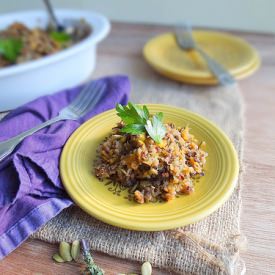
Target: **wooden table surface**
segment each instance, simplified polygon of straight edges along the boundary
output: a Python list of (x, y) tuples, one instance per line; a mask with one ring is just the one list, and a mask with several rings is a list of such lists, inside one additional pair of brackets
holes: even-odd
[[(242, 257), (246, 262), (247, 274), (275, 274), (275, 40), (274, 35), (234, 32), (237, 36), (244, 38), (258, 50), (262, 58), (262, 67), (252, 77), (239, 81), (246, 108), (245, 113), (245, 130), (244, 163), (246, 167), (243, 179), (242, 197), (243, 201), (241, 221), (241, 229), (248, 239), (247, 251), (242, 252)], [(44, 274), (67, 274), (79, 274), (83, 266), (75, 263), (57, 264), (51, 260), (52, 254), (57, 250), (57, 246), (36, 240), (29, 240), (0, 262), (0, 274)], [(147, 40), (153, 36), (169, 30), (169, 27), (115, 23), (109, 36), (100, 46), (98, 63), (101, 56), (109, 57), (111, 63), (113, 55), (120, 55), (133, 58), (142, 58), (141, 53), (142, 47)], [(94, 257), (97, 263), (105, 270), (106, 274), (129, 273), (138, 273), (140, 269), (140, 263), (116, 258), (105, 254), (95, 252)], [(168, 273), (154, 269), (154, 274), (166, 274)]]

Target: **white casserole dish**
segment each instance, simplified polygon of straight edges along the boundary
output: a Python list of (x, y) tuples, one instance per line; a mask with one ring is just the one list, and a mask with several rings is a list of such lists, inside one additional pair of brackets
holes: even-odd
[[(87, 38), (72, 46), (55, 54), (33, 61), (28, 62), (3, 68), (0, 68), (0, 112), (10, 110), (38, 97), (43, 95), (59, 91), (63, 89), (75, 86), (83, 82), (89, 78), (94, 69), (96, 61), (96, 51), (97, 43), (106, 37), (110, 29), (110, 24), (107, 18), (97, 13), (87, 11), (65, 10), (57, 10), (56, 13), (60, 22), (71, 19), (83, 19), (92, 26), (92, 32)], [(0, 28), (3, 29), (15, 22), (21, 22), (31, 28), (36, 27), (46, 28), (48, 21), (48, 17), (45, 11), (27, 11), (2, 15), (0, 16)]]

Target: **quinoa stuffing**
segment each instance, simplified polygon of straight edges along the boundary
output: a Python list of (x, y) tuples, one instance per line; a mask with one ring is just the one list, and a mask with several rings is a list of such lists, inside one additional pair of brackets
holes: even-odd
[(177, 127), (172, 123), (163, 124), (166, 130), (165, 134), (159, 143), (154, 140), (146, 131), (136, 134), (126, 133), (122, 131), (125, 126), (125, 122), (120, 122), (116, 127), (112, 129), (112, 133), (99, 145), (97, 153), (97, 158), (94, 164), (94, 172), (97, 178), (102, 181), (106, 179), (118, 185), (123, 189), (127, 188), (129, 193), (129, 198), (140, 204), (159, 201), (168, 201), (173, 200), (176, 196), (184, 194), (191, 194), (194, 190), (194, 181), (204, 175), (204, 166), (206, 162), (207, 153), (202, 149), (204, 142), (199, 143), (191, 133), (189, 127)]
[(19, 22), (15, 22), (6, 28), (0, 31), (0, 68), (16, 64), (24, 63), (31, 60), (35, 60), (58, 52), (69, 47), (87, 37), (91, 31), (90, 26), (82, 20), (79, 20), (78, 25), (82, 24), (81, 33), (79, 28), (68, 28), (61, 32), (54, 31), (49, 25), (46, 29), (38, 28), (30, 28), (24, 24)]

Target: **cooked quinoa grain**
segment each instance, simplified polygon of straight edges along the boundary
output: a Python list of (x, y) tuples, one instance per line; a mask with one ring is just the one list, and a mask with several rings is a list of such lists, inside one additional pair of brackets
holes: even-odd
[(94, 168), (95, 175), (101, 180), (107, 179), (119, 185), (123, 188), (128, 188), (130, 197), (140, 204), (158, 201), (169, 201), (174, 199), (177, 195), (184, 194), (191, 194), (194, 190), (194, 180), (204, 175), (204, 166), (206, 162), (207, 153), (201, 149), (203, 142), (198, 143), (190, 132), (188, 127), (177, 127), (171, 123), (165, 124), (167, 132), (161, 143), (157, 144), (152, 138), (145, 134), (135, 135), (121, 133), (122, 123), (118, 123), (117, 127), (113, 128), (112, 133), (99, 145), (97, 158)]
[(83, 34), (76, 39), (69, 36), (68, 40), (62, 42), (58, 41), (51, 36), (52, 32), (51, 28), (47, 27), (46, 29), (36, 28), (30, 28), (23, 24), (18, 22), (15, 22), (3, 30), (0, 30), (0, 40), (13, 39), (19, 40), (23, 43), (19, 53), (14, 61), (9, 60), (5, 58), (1, 53), (0, 56), (0, 68), (10, 66), (10, 65), (24, 63), (28, 61), (39, 59), (45, 56), (51, 55), (71, 46), (76, 43), (83, 39), (89, 35), (90, 31), (87, 26), (82, 28)]

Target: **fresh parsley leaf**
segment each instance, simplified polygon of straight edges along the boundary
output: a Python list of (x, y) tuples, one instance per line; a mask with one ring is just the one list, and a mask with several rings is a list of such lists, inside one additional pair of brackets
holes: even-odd
[(150, 116), (149, 111), (146, 105), (143, 106), (143, 111), (145, 115), (146, 121), (148, 120)]
[(71, 41), (71, 36), (65, 32), (61, 32), (53, 31), (50, 33), (50, 37), (55, 41), (62, 44), (67, 42)]
[(117, 114), (122, 120), (125, 124), (145, 124), (147, 120), (149, 117), (146, 111), (144, 112), (143, 108), (142, 108), (139, 106), (135, 105), (130, 102), (129, 101), (128, 105), (124, 106), (117, 104), (116, 108)]
[(130, 102), (128, 104), (131, 109), (136, 112), (137, 117), (139, 117), (140, 122), (141, 122), (145, 123), (149, 118), (149, 113), (147, 107), (145, 107), (145, 109), (137, 105), (135, 105)]
[(22, 40), (18, 39), (6, 38), (1, 38), (0, 41), (0, 54), (2, 55), (8, 60), (12, 62), (15, 62), (23, 46), (23, 44)]
[(116, 107), (117, 115), (121, 118), (125, 125), (121, 130), (121, 132), (128, 133), (136, 135), (137, 134), (145, 133), (147, 132), (153, 140), (154, 140), (158, 143), (160, 143), (166, 132), (166, 129), (162, 122), (163, 117), (163, 113), (157, 113), (151, 118), (148, 108), (145, 105), (142, 107), (129, 102), (126, 106), (122, 106), (121, 104), (117, 104)]
[(125, 124), (132, 124), (136, 122), (135, 116), (134, 118), (129, 112), (127, 106), (122, 106), (121, 104), (117, 104), (116, 107), (117, 114), (122, 120)]
[(158, 120), (162, 122), (163, 118), (163, 113), (161, 112), (157, 113), (156, 112), (155, 116)]
[(145, 132), (145, 130), (144, 125), (140, 124), (129, 124), (125, 126), (121, 129), (121, 132), (133, 134), (135, 135), (140, 134)]
[(147, 120), (146, 125), (144, 126), (147, 132), (153, 140), (154, 140), (158, 143), (161, 143), (162, 140), (165, 135), (166, 131), (166, 129), (162, 122), (163, 114), (164, 113), (158, 113), (152, 117), (152, 122), (151, 120)]

